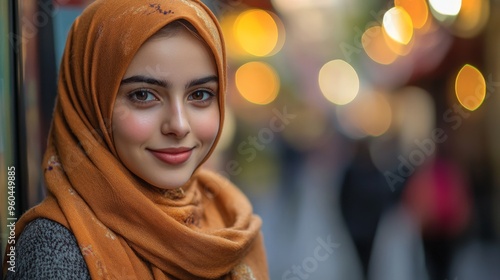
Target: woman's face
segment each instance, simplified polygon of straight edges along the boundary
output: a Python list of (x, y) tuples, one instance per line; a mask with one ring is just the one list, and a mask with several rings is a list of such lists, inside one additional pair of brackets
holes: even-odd
[(218, 80), (216, 66), (212, 55), (205, 45), (185, 29), (169, 37), (161, 36), (148, 40), (139, 50), (133, 59), (122, 80), (114, 107), (112, 120), (114, 142), (119, 158), (130, 171), (155, 187), (165, 189), (178, 188), (188, 181), (194, 171), (208, 153), (215, 140), (219, 129)]

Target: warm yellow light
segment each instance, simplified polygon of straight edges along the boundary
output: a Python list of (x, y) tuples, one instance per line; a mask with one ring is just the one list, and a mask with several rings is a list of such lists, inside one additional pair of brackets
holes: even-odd
[(363, 92), (352, 102), (344, 106), (339, 108), (336, 112), (342, 132), (349, 137), (356, 139), (368, 136), (380, 136), (387, 132), (391, 125), (393, 116), (392, 110), (387, 95), (381, 92), (375, 91)]
[(428, 15), (429, 13), (427, 4), (425, 0), (395, 0), (395, 6), (403, 8), (407, 12), (410, 17), (412, 21), (413, 26), (415, 29), (419, 29), (423, 27), (426, 23), (428, 19)]
[(277, 23), (271, 14), (263, 10), (257, 9), (253, 9), (241, 13), (236, 20), (234, 27), (235, 36), (242, 48), (250, 54), (261, 57), (270, 55), (279, 43), (279, 31)]
[(467, 109), (473, 111), (480, 107), (484, 100), (486, 95), (486, 83), (484, 77), (480, 71), (472, 65), (466, 64), (459, 72), (456, 78), (455, 85), (455, 89), (456, 95), (461, 105)]
[(358, 93), (359, 89), (359, 78), (354, 68), (348, 63), (342, 60), (334, 60), (325, 64), (320, 70), (318, 79), (320, 88), (324, 96), (331, 102), (338, 105), (344, 105), (352, 101)]
[(284, 23), (282, 22), (280, 17), (272, 12), (268, 12), (273, 18), (276, 25), (278, 29), (277, 40), (277, 41), (273, 50), (267, 55), (270, 56), (274, 55), (277, 53), (282, 49), (285, 43), (286, 37), (286, 32)]
[(383, 20), (383, 27), (391, 38), (397, 42), (406, 45), (409, 43), (413, 36), (413, 25), (412, 20), (410, 16), (406, 11), (406, 10), (400, 7), (393, 7), (387, 11), (384, 15)]
[(388, 34), (386, 30), (382, 26), (382, 32), (385, 43), (391, 51), (400, 56), (404, 56), (408, 54), (409, 54), (413, 47), (415, 41), (411, 40), (408, 44), (403, 44), (395, 40)]
[(455, 34), (463, 38), (470, 38), (475, 36), (484, 29), (489, 18), (490, 12), (489, 0), (462, 0), (462, 6), (459, 14), (452, 26), (453, 31), (455, 31)]
[(247, 55), (248, 57), (248, 54), (242, 47), (236, 37), (234, 30), (234, 26), (239, 14), (229, 12), (220, 19), (220, 23), (222, 31), (224, 36), (227, 53), (229, 57), (236, 58), (241, 57)]
[(264, 105), (274, 101), (279, 91), (280, 81), (276, 71), (269, 65), (263, 62), (250, 62), (243, 65), (236, 71), (235, 78), (236, 87), (241, 95), (250, 102), (257, 104)]
[(433, 10), (438, 13), (445, 16), (455, 16), (459, 13), (461, 8), (462, 2), (461, 0), (429, 0), (429, 2)]
[(363, 131), (367, 134), (371, 136), (379, 136), (385, 133), (389, 128), (391, 124), (392, 120), (392, 112), (391, 107), (386, 96), (379, 92), (373, 92), (373, 93), (360, 100), (358, 110), (360, 114), (360, 126)]
[(379, 26), (375, 26), (366, 30), (363, 34), (361, 39), (363, 47), (367, 55), (374, 61), (380, 64), (386, 65), (390, 64), (396, 60), (398, 56), (395, 52), (391, 50), (387, 44), (384, 38), (383, 29)]

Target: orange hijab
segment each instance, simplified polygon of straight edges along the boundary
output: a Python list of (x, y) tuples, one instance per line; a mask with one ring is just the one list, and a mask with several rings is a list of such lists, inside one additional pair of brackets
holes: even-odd
[(28, 222), (41, 217), (50, 219), (67, 227), (75, 236), (93, 279), (268, 279), (267, 266), (261, 233), (261, 219), (252, 214), (252, 207), (244, 195), (227, 180), (211, 172), (198, 169), (184, 188), (186, 193), (179, 197), (166, 196), (148, 187), (138, 179), (119, 161), (114, 147), (111, 120), (114, 103), (120, 82), (130, 62), (143, 43), (160, 29), (174, 20), (185, 19), (193, 25), (212, 51), (218, 68), (220, 121), (222, 125), (226, 79), (226, 57), (220, 28), (215, 17), (203, 4), (196, 0), (98, 0), (89, 6), (74, 23), (69, 34), (61, 66), (58, 88), (58, 94), (49, 141), (43, 164), (48, 196), (41, 204), (28, 211), (15, 226), (18, 237)]

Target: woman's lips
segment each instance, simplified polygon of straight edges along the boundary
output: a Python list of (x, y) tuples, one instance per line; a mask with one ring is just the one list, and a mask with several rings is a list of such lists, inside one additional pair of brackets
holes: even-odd
[(148, 149), (155, 157), (164, 162), (171, 165), (178, 165), (183, 163), (187, 161), (190, 157), (192, 153), (193, 148), (179, 147), (181, 148), (174, 148), (158, 149), (152, 150), (154, 149)]

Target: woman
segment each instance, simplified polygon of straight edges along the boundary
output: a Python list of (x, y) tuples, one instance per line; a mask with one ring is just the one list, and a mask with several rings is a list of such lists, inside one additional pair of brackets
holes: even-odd
[(199, 168), (212, 152), (221, 132), (224, 115), (224, 96), (226, 88), (226, 57), (220, 28), (213, 14), (198, 0), (157, 0), (150, 2), (139, 0), (98, 0), (87, 8), (72, 26), (63, 57), (58, 87), (58, 94), (48, 146), (44, 158), (44, 173), (49, 195), (42, 203), (24, 214), (16, 225), (16, 268), (4, 264), (4, 274), (8, 271), (7, 278), (20, 279), (269, 279), (260, 227), (262, 220), (253, 214), (251, 205), (242, 193), (228, 181), (217, 175)]

